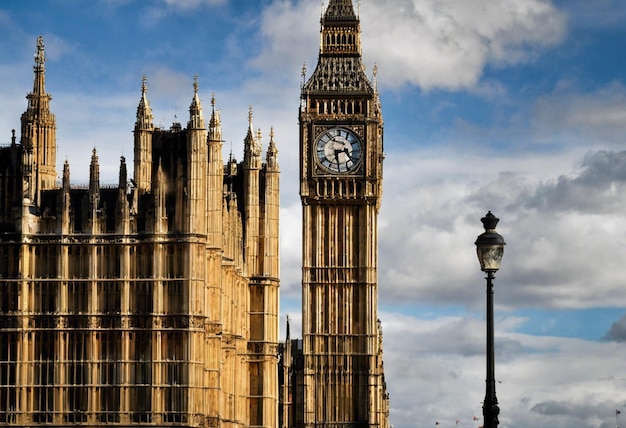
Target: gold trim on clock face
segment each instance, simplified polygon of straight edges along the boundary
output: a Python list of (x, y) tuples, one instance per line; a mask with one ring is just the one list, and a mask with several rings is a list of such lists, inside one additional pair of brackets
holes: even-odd
[(363, 155), (363, 147), (359, 138), (351, 131), (345, 128), (338, 127), (325, 130), (317, 139), (315, 145), (315, 152), (318, 163), (326, 170), (333, 173), (346, 173), (354, 171), (358, 168), (361, 163)]

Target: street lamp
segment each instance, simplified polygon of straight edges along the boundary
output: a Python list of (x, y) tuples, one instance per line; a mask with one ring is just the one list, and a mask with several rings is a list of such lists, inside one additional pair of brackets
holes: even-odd
[(487, 362), (486, 393), (483, 405), (484, 428), (497, 428), (499, 422), (498, 417), (500, 411), (496, 395), (495, 386), (495, 363), (494, 340), (493, 289), (493, 281), (495, 273), (500, 267), (505, 243), (503, 237), (497, 233), (495, 229), (499, 219), (489, 211), (481, 220), (486, 231), (478, 236), (475, 243), (478, 257), (482, 271), (487, 273), (486, 307), (487, 329), (487, 342), (486, 346)]

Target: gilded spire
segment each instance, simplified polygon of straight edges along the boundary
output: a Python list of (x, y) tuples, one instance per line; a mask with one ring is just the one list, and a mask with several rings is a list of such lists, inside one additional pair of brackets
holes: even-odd
[(244, 141), (246, 148), (254, 143), (254, 139), (253, 120), (253, 110), (252, 105), (249, 106), (248, 117), (248, 129), (246, 137)]
[(34, 58), (35, 63), (34, 68), (34, 82), (33, 91), (27, 95), (28, 105), (27, 111), (22, 115), (22, 121), (34, 122), (38, 121), (42, 124), (47, 121), (50, 125), (55, 128), (55, 118), (50, 112), (49, 103), (52, 98), (45, 90), (45, 49), (42, 36), (39, 36), (36, 45), (36, 50)]
[(34, 59), (35, 61), (34, 72), (35, 70), (35, 83), (34, 87), (33, 94), (38, 95), (45, 95), (45, 48), (42, 36), (39, 36), (37, 40), (36, 51)]
[(137, 110), (137, 120), (135, 125), (135, 129), (146, 130), (151, 130), (153, 127), (153, 116), (151, 110), (150, 104), (147, 98), (147, 80), (145, 75), (143, 75), (142, 79), (141, 98)]
[(212, 111), (210, 120), (209, 125), (209, 135), (208, 137), (209, 141), (217, 141), (222, 142), (222, 133), (221, 122), (220, 111), (215, 108), (216, 103), (215, 98), (215, 93), (212, 93), (212, 97), (211, 101)]
[(275, 144), (274, 137), (275, 135), (273, 126), (270, 130), (270, 139), (267, 150), (266, 155), (266, 163), (268, 170), (274, 171), (278, 171), (278, 166), (277, 157), (278, 151)]
[(202, 109), (200, 99), (198, 93), (199, 88), (198, 79), (198, 75), (194, 75), (194, 82), (193, 86), (194, 90), (194, 95), (189, 109), (190, 115), (190, 119), (188, 123), (188, 129), (201, 129), (205, 128), (204, 118), (202, 113)]
[(37, 40), (34, 61), (34, 80), (33, 91), (26, 96), (28, 103), (27, 110), (21, 115), (21, 144), (32, 154), (32, 158), (27, 161), (34, 174), (34, 179), (31, 185), (32, 193), (31, 198), (37, 206), (40, 202), (40, 194), (42, 190), (52, 189), (56, 187), (57, 174), (56, 169), (56, 122), (55, 117), (50, 110), (50, 102), (52, 98), (45, 90), (45, 49), (43, 39), (40, 35)]
[(252, 106), (249, 106), (249, 110), (248, 117), (249, 125), (246, 137), (244, 141), (244, 163), (253, 168), (259, 168), (262, 151), (260, 137), (258, 131), (256, 134), (253, 128), (253, 111)]

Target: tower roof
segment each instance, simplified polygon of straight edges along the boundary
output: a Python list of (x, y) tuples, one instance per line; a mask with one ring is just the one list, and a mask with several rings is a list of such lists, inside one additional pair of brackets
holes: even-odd
[(324, 21), (333, 21), (356, 20), (357, 18), (354, 9), (353, 5), (352, 0), (330, 0), (330, 1), (323, 18)]
[(312, 76), (302, 87), (303, 94), (338, 92), (371, 96), (374, 90), (365, 73), (361, 58), (360, 21), (355, 13), (352, 0), (330, 0), (321, 21), (321, 34), (320, 53), (317, 66)]

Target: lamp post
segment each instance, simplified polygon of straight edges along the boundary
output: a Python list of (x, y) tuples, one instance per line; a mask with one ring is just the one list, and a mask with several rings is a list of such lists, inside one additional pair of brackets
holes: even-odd
[(503, 237), (497, 233), (495, 229), (499, 219), (489, 211), (481, 220), (486, 231), (478, 236), (475, 243), (477, 250), (477, 255), (481, 266), (481, 270), (487, 274), (486, 305), (487, 335), (486, 351), (487, 361), (486, 388), (486, 393), (483, 405), (484, 428), (497, 428), (499, 422), (498, 417), (500, 411), (496, 395), (495, 386), (495, 355), (494, 348), (493, 281), (495, 273), (500, 267), (505, 243)]

